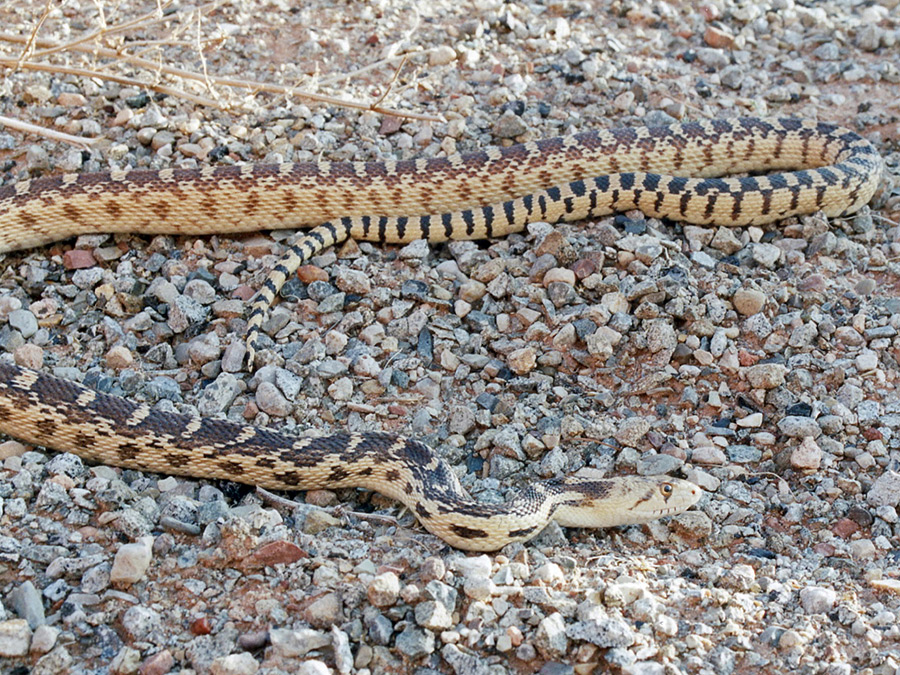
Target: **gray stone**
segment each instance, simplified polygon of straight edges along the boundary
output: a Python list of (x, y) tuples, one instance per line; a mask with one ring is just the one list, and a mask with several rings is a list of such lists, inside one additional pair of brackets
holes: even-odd
[(103, 270), (98, 267), (93, 267), (89, 268), (76, 270), (72, 277), (72, 283), (80, 289), (85, 290), (92, 288), (98, 284), (103, 280)]
[(836, 396), (837, 400), (849, 409), (854, 410), (864, 399), (864, 394), (861, 388), (855, 384), (845, 383), (838, 390)]
[(192, 363), (199, 365), (204, 365), (218, 359), (221, 353), (221, 347), (219, 337), (214, 333), (208, 333), (193, 339), (187, 346), (188, 355)]
[(895, 507), (900, 506), (900, 473), (890, 470), (885, 470), (874, 482), (866, 495), (866, 499), (869, 504), (874, 507), (889, 506)]
[(455, 588), (435, 579), (433, 579), (426, 584), (424, 591), (426, 596), (440, 603), (447, 609), (451, 611), (455, 609), (458, 596), (458, 592)]
[(235, 399), (242, 391), (244, 387), (243, 382), (229, 372), (220, 373), (215, 381), (205, 388), (197, 404), (198, 412), (206, 418), (228, 410)]
[(566, 655), (568, 647), (568, 638), (565, 623), (562, 614), (556, 612), (540, 620), (534, 639), (535, 648), (546, 658), (560, 658)]
[(169, 306), (169, 314), (167, 323), (172, 330), (176, 333), (184, 333), (190, 326), (198, 324), (205, 320), (209, 313), (208, 309), (192, 298), (179, 294)]
[(51, 475), (65, 475), (74, 478), (79, 478), (87, 475), (88, 471), (80, 457), (71, 453), (63, 453), (54, 456), (46, 465), (47, 472)]
[[(486, 663), (484, 659), (477, 655), (464, 652), (454, 644), (446, 644), (441, 651), (442, 657), (451, 667), (456, 675), (493, 675), (500, 671), (495, 671), (491, 666)], [(526, 657), (525, 662), (532, 660)]]
[(8, 600), (18, 616), (27, 621), (30, 628), (34, 629), (44, 624), (46, 620), (40, 592), (36, 588), (31, 580), (27, 580), (15, 587), (9, 595)]
[(691, 254), (691, 260), (701, 266), (711, 269), (715, 267), (717, 263), (716, 259), (711, 256), (707, 253), (703, 251), (696, 251)]
[(346, 294), (342, 292), (329, 295), (318, 304), (317, 311), (321, 314), (327, 314), (340, 311), (343, 309), (346, 298)]
[(316, 630), (304, 628), (296, 630), (276, 628), (269, 631), (269, 640), (274, 653), (283, 658), (301, 658), (311, 651), (328, 646), (333, 642), (328, 635)]
[(284, 396), (275, 384), (268, 382), (263, 382), (258, 385), (255, 397), (256, 403), (260, 410), (274, 416), (281, 417), (285, 417), (291, 414), (293, 407), (289, 401)]
[(746, 464), (754, 464), (760, 461), (762, 454), (761, 450), (753, 446), (738, 444), (734, 445), (730, 445), (725, 449), (729, 460), (735, 463)]
[(342, 613), (342, 609), (340, 596), (336, 593), (326, 593), (318, 598), (308, 605), (303, 613), (303, 618), (314, 627), (321, 628), (334, 625), (341, 620)]
[(266, 334), (273, 336), (286, 327), (291, 320), (291, 312), (282, 306), (278, 306), (268, 313), (260, 327), (261, 331)]
[(389, 644), (393, 631), (393, 625), (391, 621), (381, 613), (375, 612), (365, 616), (364, 618), (369, 639), (376, 644), (381, 645), (385, 645)]
[(821, 429), (814, 419), (808, 417), (796, 416), (787, 416), (778, 422), (778, 429), (785, 435), (792, 438), (801, 438), (810, 437), (815, 438), (821, 434)]
[(434, 652), (435, 648), (435, 638), (434, 634), (426, 630), (421, 630), (409, 625), (403, 632), (398, 635), (395, 641), (396, 648), (407, 657), (411, 659), (418, 659)]
[(522, 135), (528, 130), (528, 126), (522, 119), (511, 110), (506, 110), (495, 123), (494, 132), (498, 138), (513, 138)]
[(222, 370), (226, 372), (233, 373), (239, 372), (243, 370), (243, 366), (247, 351), (245, 343), (241, 340), (236, 340), (228, 345), (225, 349), (222, 359)]
[(684, 464), (683, 460), (668, 454), (656, 454), (644, 456), (638, 461), (637, 468), (638, 475), (651, 476), (668, 474), (679, 468)]
[(760, 265), (767, 268), (774, 268), (780, 259), (782, 254), (781, 249), (774, 245), (762, 243), (756, 243), (751, 246), (752, 256), (753, 260)]
[(430, 245), (425, 239), (419, 239), (411, 242), (399, 250), (399, 258), (406, 260), (421, 260), (426, 258), (429, 254), (431, 250)]
[(825, 42), (820, 45), (813, 51), (813, 55), (822, 60), (829, 61), (834, 61), (840, 59), (840, 48), (836, 42)]
[(714, 672), (718, 675), (730, 675), (734, 672), (736, 656), (734, 652), (727, 647), (720, 645), (713, 650), (709, 655), (708, 660)]
[(634, 634), (630, 626), (622, 620), (614, 618), (605, 618), (596, 620), (581, 621), (570, 625), (566, 631), (567, 636), (574, 640), (587, 641), (602, 648), (627, 647), (634, 643)]
[(8, 322), (11, 328), (18, 330), (25, 339), (32, 337), (38, 330), (39, 326), (36, 318), (32, 312), (26, 309), (17, 309), (9, 313)]
[(194, 300), (202, 305), (207, 305), (211, 304), (218, 298), (215, 289), (205, 280), (196, 278), (187, 282), (183, 292), (185, 296)]
[(722, 84), (732, 89), (739, 89), (744, 80), (745, 75), (745, 71), (744, 67), (737, 65), (732, 65), (723, 69), (720, 73), (720, 77)]
[(339, 629), (335, 626), (332, 626), (332, 646), (336, 669), (340, 674), (345, 675), (353, 670), (354, 663), (353, 654), (350, 647), (350, 639), (347, 633)]
[(618, 442), (628, 447), (638, 447), (642, 438), (650, 431), (650, 425), (649, 421), (642, 417), (632, 417), (621, 421), (614, 436)]
[(157, 611), (141, 605), (136, 605), (129, 608), (124, 614), (121, 621), (122, 627), (127, 635), (132, 639), (138, 641), (147, 639), (150, 635), (158, 630), (161, 624), (161, 617)]
[(177, 402), (182, 401), (182, 395), (180, 385), (172, 378), (165, 376), (157, 376), (150, 381), (146, 386), (149, 394), (156, 399), (166, 399)]

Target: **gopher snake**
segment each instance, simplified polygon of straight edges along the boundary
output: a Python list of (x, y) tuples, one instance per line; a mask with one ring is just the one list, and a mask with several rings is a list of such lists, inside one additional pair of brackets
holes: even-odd
[[(872, 146), (858, 135), (834, 125), (796, 120), (737, 119), (594, 132), (443, 158), (346, 164), (327, 163), (214, 167), (200, 170), (124, 171), (40, 179), (0, 188), (0, 252), (31, 247), (83, 233), (112, 232), (208, 234), (315, 225), (275, 268), (253, 304), (249, 324), (251, 359), (263, 313), (296, 268), (326, 247), (350, 238), (390, 243), (497, 237), (522, 230), (529, 222), (575, 220), (631, 209), (697, 224), (739, 225), (760, 224), (819, 210), (830, 216), (853, 212), (870, 200), (880, 180), (881, 160)], [(502, 508), (468, 501), (449, 468), (417, 441), (378, 434), (350, 434), (303, 441), (256, 428), (159, 412), (21, 367), (0, 365), (0, 431), (91, 459), (134, 468), (203, 477), (217, 477), (284, 489), (357, 486), (373, 488), (407, 504), (428, 529), (460, 549), (487, 550), (531, 537), (552, 517), (563, 524), (594, 527), (642, 521), (688, 509), (700, 496), (696, 487), (678, 479), (623, 477), (594, 481), (573, 478), (536, 484)], [(720, 177), (758, 171), (776, 171), (764, 176)]]

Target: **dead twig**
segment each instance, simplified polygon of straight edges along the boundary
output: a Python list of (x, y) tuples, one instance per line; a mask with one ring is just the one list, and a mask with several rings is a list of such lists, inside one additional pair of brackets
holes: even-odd
[(47, 0), (41, 16), (35, 24), (31, 32), (25, 40), (19, 59), (20, 64), (26, 60), (33, 51), (35, 42), (37, 39), (37, 34), (49, 16), (52, 8), (52, 4), (51, 0)]
[(75, 136), (4, 116), (0, 116), (0, 125), (28, 133), (39, 135), (53, 140), (71, 144), (77, 146), (86, 148), (95, 143), (98, 139), (91, 139)]
[[(437, 116), (382, 107), (383, 95), (374, 104), (312, 92), (295, 87), (197, 72), (164, 64), (128, 53), (122, 49), (116, 49), (87, 43), (121, 31), (122, 25), (100, 29), (63, 45), (51, 39), (0, 32), (0, 41), (26, 45), (23, 55), (31, 44), (41, 49), (34, 56), (62, 52), (86, 53), (96, 58), (104, 58), (142, 68), (154, 73), (202, 83), (210, 92), (216, 87), (226, 87), (254, 92), (264, 92), (326, 104), (362, 110), (367, 110), (409, 119), (438, 122), (443, 120)], [(24, 59), (18, 60), (0, 59), (0, 67), (13, 68), (17, 67), (48, 72), (61, 72), (140, 86), (171, 95), (181, 97), (206, 106), (224, 108), (226, 104), (185, 92), (180, 89), (157, 84), (139, 83), (133, 79), (115, 75), (106, 71), (82, 69)], [(127, 23), (132, 28), (156, 14), (151, 13)], [(398, 77), (396, 72), (392, 82)]]
[[(357, 512), (349, 509), (342, 503), (332, 507), (317, 507), (338, 517), (348, 516), (379, 523), (400, 527), (399, 521), (395, 517), (386, 515), (378, 514)], [(264, 501), (283, 508), (294, 509), (305, 504), (280, 496), (269, 491), (264, 488), (257, 486), (255, 491)]]
[[(127, 77), (99, 71), (52, 64), (36, 63), (27, 61), (21, 64), (21, 69), (68, 74), (88, 78), (95, 78), (147, 89), (168, 95), (179, 97), (210, 107), (223, 107), (220, 103), (208, 98), (200, 96), (169, 86), (144, 82)], [(15, 68), (18, 64), (15, 60), (0, 58), (0, 67)]]

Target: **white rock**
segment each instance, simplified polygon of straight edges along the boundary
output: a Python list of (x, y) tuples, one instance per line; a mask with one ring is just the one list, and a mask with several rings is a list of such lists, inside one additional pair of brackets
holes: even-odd
[(47, 653), (53, 649), (55, 645), (60, 632), (59, 628), (51, 626), (45, 624), (37, 627), (34, 632), (31, 642), (30, 649), (32, 653), (41, 654)]
[(472, 599), (488, 602), (496, 592), (496, 587), (490, 578), (486, 576), (469, 576), (465, 581), (463, 589), (465, 594)]
[(737, 426), (745, 428), (753, 428), (761, 426), (763, 420), (763, 416), (761, 412), (755, 412), (737, 421)]
[(138, 542), (121, 546), (117, 552), (110, 573), (110, 583), (117, 584), (130, 585), (142, 579), (147, 570), (152, 559), (152, 545), (154, 540), (152, 536), (143, 537)]
[(369, 583), (367, 589), (367, 597), (372, 604), (377, 607), (388, 607), (393, 605), (397, 602), (400, 592), (399, 577), (393, 572), (386, 572), (373, 578)]
[(332, 641), (330, 637), (316, 630), (304, 628), (296, 630), (284, 629), (270, 629), (269, 634), (270, 642), (275, 653), (283, 658), (302, 658), (310, 651), (330, 645)]
[(259, 664), (253, 656), (248, 651), (236, 654), (232, 654), (222, 657), (216, 658), (210, 666), (210, 671), (211, 675), (255, 675), (259, 669)]
[(878, 356), (874, 351), (868, 350), (864, 350), (855, 358), (855, 364), (858, 371), (863, 372), (868, 372), (876, 369), (879, 365), (879, 360)]
[(897, 507), (900, 503), (900, 473), (891, 470), (887, 470), (875, 480), (866, 496), (867, 501), (870, 505), (875, 507), (884, 506), (890, 506)]
[(801, 604), (805, 612), (809, 614), (821, 614), (826, 613), (834, 607), (837, 598), (837, 594), (835, 590), (829, 588), (814, 586), (809, 586), (800, 590), (799, 596)]
[(560, 567), (555, 563), (549, 562), (540, 566), (534, 570), (532, 577), (534, 581), (538, 581), (544, 584), (556, 587), (565, 583), (566, 579), (565, 575)]
[(472, 557), (461, 557), (453, 559), (451, 567), (467, 577), (474, 576), (481, 576), (486, 577), (490, 575), (492, 567), (491, 558), (486, 555)]
[(799, 446), (791, 452), (790, 459), (791, 466), (796, 469), (805, 470), (816, 470), (820, 467), (823, 456), (823, 452), (815, 440), (810, 437), (805, 437)]
[(23, 619), (15, 619), (1, 622), (0, 623), (0, 656), (7, 657), (17, 657), (27, 655), (32, 637), (32, 632), (27, 622)]

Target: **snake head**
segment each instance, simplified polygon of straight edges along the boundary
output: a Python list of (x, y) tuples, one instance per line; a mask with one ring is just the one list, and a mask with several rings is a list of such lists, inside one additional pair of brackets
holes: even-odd
[(573, 477), (565, 480), (565, 491), (559, 495), (559, 505), (554, 517), (561, 525), (569, 527), (610, 527), (648, 522), (663, 517), (682, 513), (697, 503), (702, 495), (701, 489), (690, 481), (664, 476), (624, 476), (592, 480), (586, 480)]

